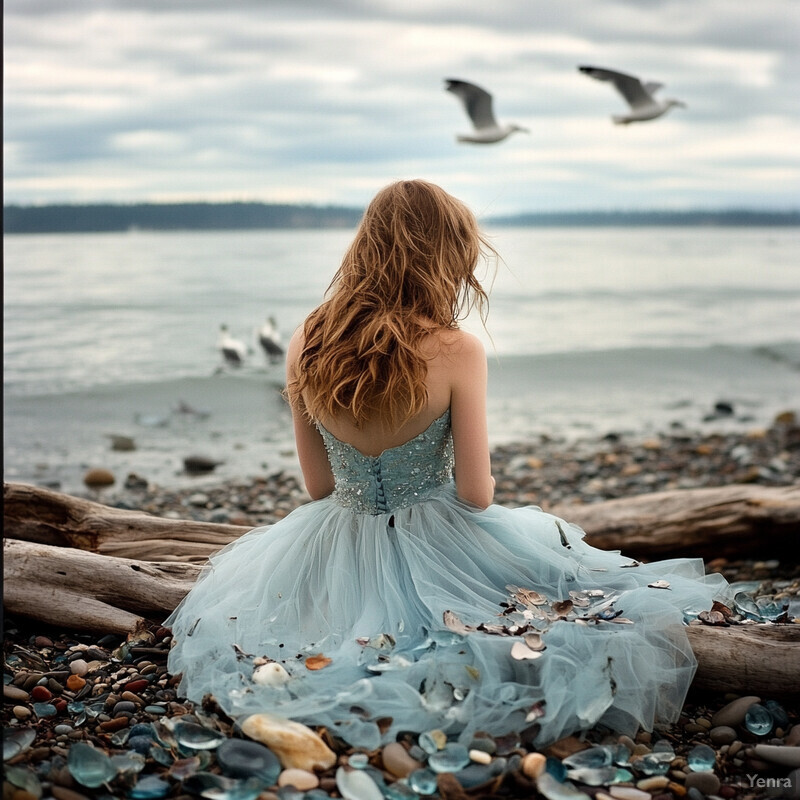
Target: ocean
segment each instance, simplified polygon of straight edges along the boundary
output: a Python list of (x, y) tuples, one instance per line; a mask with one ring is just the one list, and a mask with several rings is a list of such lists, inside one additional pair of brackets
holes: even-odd
[[(131, 232), (119, 234), (6, 235), (4, 241), (4, 478), (81, 491), (84, 471), (94, 465), (114, 470), (120, 484), (131, 471), (165, 487), (203, 482), (182, 472), (183, 457), (199, 454), (221, 461), (210, 480), (242, 478), (283, 469), (297, 470), (289, 414), (281, 395), (283, 366), (267, 364), (253, 334), (269, 315), (275, 317), (285, 340), (321, 298), (352, 236), (352, 230), (262, 230), (210, 232)], [(650, 227), (646, 228), (488, 228), (488, 232), (503, 261), (479, 273), (491, 292), (486, 329), (473, 314), (463, 325), (484, 340), (489, 358), (489, 425), (492, 444), (549, 438), (601, 437), (611, 432), (642, 437), (680, 428), (705, 431), (764, 427), (781, 411), (800, 408), (800, 228)], [(222, 323), (251, 349), (240, 369), (224, 368), (216, 344)], [(111, 449), (112, 435), (134, 438), (135, 450), (123, 452)], [(714, 416), (714, 406), (721, 401), (733, 406), (733, 415)]]

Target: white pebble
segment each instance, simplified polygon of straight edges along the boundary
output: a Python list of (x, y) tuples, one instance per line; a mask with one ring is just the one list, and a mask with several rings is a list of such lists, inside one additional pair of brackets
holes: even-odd
[(469, 757), (471, 761), (481, 764), (486, 765), (491, 764), (492, 758), (490, 754), (484, 751), (476, 749), (469, 750)]
[(70, 669), (72, 673), (81, 676), (85, 676), (88, 671), (88, 665), (86, 661), (82, 659), (76, 659), (70, 662)]

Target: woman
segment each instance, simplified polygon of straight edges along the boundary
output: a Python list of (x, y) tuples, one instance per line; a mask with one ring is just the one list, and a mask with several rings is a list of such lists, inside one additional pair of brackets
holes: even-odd
[(403, 732), (440, 728), (467, 741), (477, 729), (497, 735), (517, 730), (539, 746), (599, 722), (626, 733), (677, 719), (696, 666), (683, 626), (684, 612), (705, 609), (726, 584), (720, 576), (705, 577), (700, 560), (673, 560), (648, 565), (586, 545), (581, 530), (536, 508), (508, 509), (494, 506), (486, 423), (486, 359), (480, 342), (457, 325), (475, 303), (483, 312), (487, 298), (473, 272), (483, 252), (491, 251), (468, 208), (437, 186), (423, 181), (402, 181), (384, 188), (371, 202), (324, 300), (294, 335), (288, 350), (287, 382), (300, 464), (311, 501), (278, 523), (252, 531), (211, 558), (210, 567), (169, 620), (175, 640), (168, 667), (183, 674), (181, 691), (196, 701), (209, 691), (232, 716), (266, 710), (311, 724), (324, 725), (355, 746), (373, 748)]

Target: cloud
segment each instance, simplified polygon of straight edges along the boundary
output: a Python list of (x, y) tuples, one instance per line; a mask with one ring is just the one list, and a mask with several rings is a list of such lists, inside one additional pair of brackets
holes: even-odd
[[(792, 146), (800, 126), (800, 100), (796, 99), (800, 15), (783, 0), (731, 5), (728, 0), (606, 1), (600, 13), (594, 0), (553, 3), (542, 0), (509, 0), (501, 7), (444, 0), (384, 0), (293, 3), (289, 0), (163, 0), (86, 0), (68, 5), (50, 0), (11, 0), (5, 3), (5, 189), (7, 202), (234, 198), (363, 204), (383, 182), (408, 175), (437, 179), (475, 206), (506, 212), (543, 208), (703, 205), (785, 205), (797, 196), (800, 159)], [(608, 66), (665, 83), (662, 96), (677, 96), (689, 105), (662, 120), (621, 129), (608, 119), (625, 107), (610, 85), (597, 83), (576, 71), (580, 62)], [(445, 76), (475, 81), (494, 92), (497, 117), (531, 127), (531, 136), (515, 135), (500, 145), (482, 148), (457, 145), (453, 137), (470, 126), (457, 100), (442, 89)]]

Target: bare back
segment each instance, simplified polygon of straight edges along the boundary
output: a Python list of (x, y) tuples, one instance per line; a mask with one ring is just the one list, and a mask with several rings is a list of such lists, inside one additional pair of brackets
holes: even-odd
[[(392, 426), (378, 417), (359, 427), (344, 415), (319, 420), (326, 429), (338, 439), (351, 445), (365, 455), (375, 457), (386, 450), (403, 444), (423, 432), (449, 408), (450, 409), (455, 458), (456, 488), (462, 498), (484, 508), (491, 501), (492, 491), (489, 462), (485, 404), (486, 382), (486, 360), (482, 345), (474, 336), (459, 330), (435, 329), (422, 341), (428, 367), (426, 382), (428, 402), (424, 410), (400, 426)], [(333, 491), (333, 480), (321, 438), (315, 428), (301, 413), (293, 411), (298, 452), (306, 485), (312, 497), (321, 497)], [(302, 329), (298, 329), (290, 343), (287, 366), (290, 374), (295, 367), (302, 345)]]

